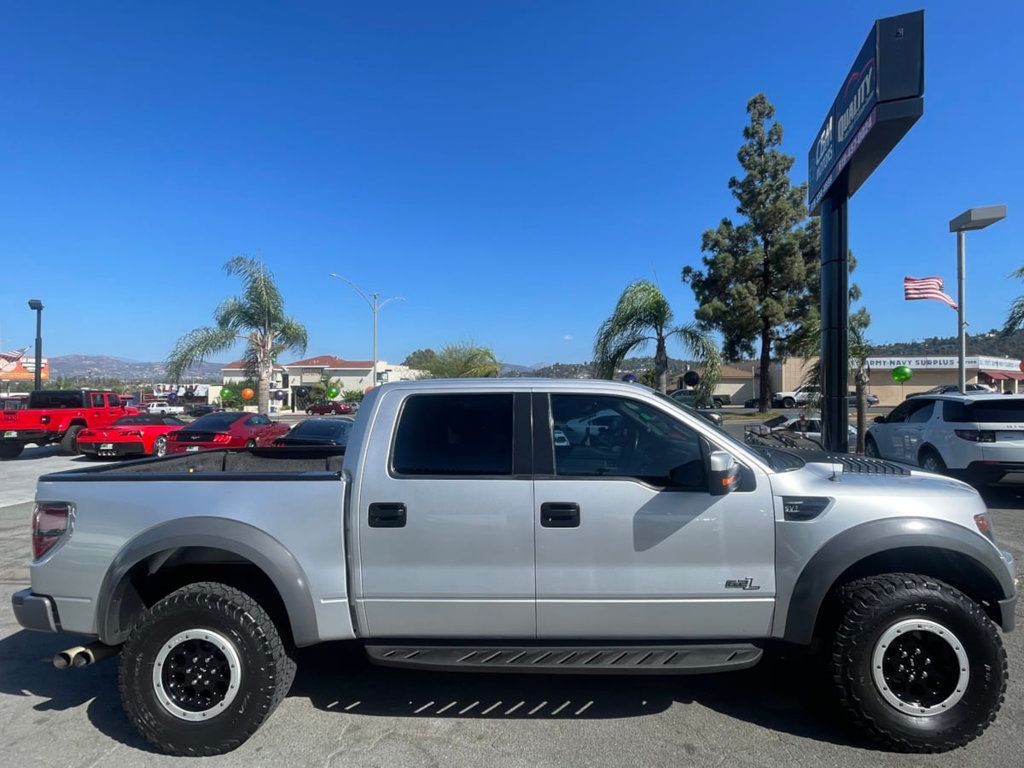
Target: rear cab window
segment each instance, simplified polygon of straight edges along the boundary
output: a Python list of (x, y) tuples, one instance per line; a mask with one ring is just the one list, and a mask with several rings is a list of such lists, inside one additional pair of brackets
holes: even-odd
[(437, 477), (456, 477), (509, 476), (513, 474), (513, 395), (509, 393), (446, 393), (411, 395), (403, 403), (392, 447), (391, 472), (398, 477), (432, 476)]

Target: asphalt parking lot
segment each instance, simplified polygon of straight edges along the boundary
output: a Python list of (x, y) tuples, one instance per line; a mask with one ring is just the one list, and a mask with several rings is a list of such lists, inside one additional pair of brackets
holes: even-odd
[[(414, 672), (374, 667), (363, 661), (357, 649), (341, 644), (302, 650), (296, 684), (273, 718), (245, 745), (232, 754), (202, 761), (217, 766), (321, 765), (370, 766), (662, 766), (940, 766), (1015, 767), (1024, 764), (1024, 688), (1019, 680), (1024, 659), (1024, 631), (1005, 636), (1012, 674), (1006, 701), (996, 722), (982, 738), (963, 750), (936, 756), (909, 756), (877, 752), (849, 732), (810, 670), (797, 659), (774, 657), (751, 670), (723, 675), (681, 678), (481, 675)], [(6, 595), (27, 585), (29, 515), (35, 479), (39, 474), (80, 465), (83, 459), (62, 456), (52, 449), (28, 449), (19, 460), (0, 463), (0, 698), (0, 755), (7, 766), (150, 766), (185, 761), (153, 754), (123, 718), (117, 691), (116, 661), (78, 670), (58, 671), (50, 664), (53, 654), (73, 644), (73, 639), (23, 631), (16, 624)], [(1024, 484), (1007, 483), (985, 490), (999, 541), (1024, 563)]]

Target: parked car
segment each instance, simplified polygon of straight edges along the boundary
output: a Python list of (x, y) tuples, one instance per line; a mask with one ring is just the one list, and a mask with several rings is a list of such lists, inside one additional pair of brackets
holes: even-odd
[(109, 427), (103, 428), (99, 427), (83, 429), (78, 435), (78, 448), (84, 455), (100, 458), (108, 458), (132, 456), (162, 456), (166, 453), (167, 435), (187, 425), (185, 421), (171, 415), (143, 414), (121, 417)]
[(221, 448), (243, 447), (250, 448), (269, 445), (277, 438), (288, 432), (289, 428), (286, 424), (271, 421), (267, 415), (225, 411), (206, 415), (195, 420), (182, 429), (167, 436), (167, 453), (171, 454)]
[[(650, 390), (617, 381), (443, 380), (386, 384), (369, 393), (345, 449), (314, 450), (302, 458), (284, 450), (208, 452), (40, 477), (31, 525), (31, 586), (13, 594), (13, 615), (24, 628), (74, 633), (54, 662), (71, 669), (120, 654), (120, 692), (127, 719), (157, 751), (181, 755), (213, 755), (235, 749), (259, 729), (289, 691), (297, 667), (292, 648), (341, 640), (360, 645), (373, 663), (412, 669), (557, 673), (694, 673), (747, 669), (762, 660), (765, 646), (819, 647), (827, 654), (829, 683), (851, 722), (884, 748), (906, 752), (941, 751), (969, 743), (992, 723), (1003, 701), (1009, 673), (1001, 633), (1014, 628), (1016, 595), (1013, 555), (998, 548), (983, 499), (969, 486), (888, 461), (751, 448), (708, 424), (693, 410)], [(619, 428), (602, 444), (555, 446), (553, 425), (608, 411), (619, 415)], [(735, 677), (718, 682), (735, 695)]]
[(41, 390), (30, 392), (25, 408), (0, 411), (0, 459), (12, 459), (20, 455), (26, 445), (35, 444), (40, 446), (59, 443), (66, 454), (78, 454), (77, 435), (82, 429), (109, 426), (121, 417), (138, 413), (136, 409), (124, 406), (119, 393), (83, 389), (78, 390)]
[[(820, 417), (806, 417), (802, 416), (792, 417), (779, 416), (760, 425), (753, 425), (761, 429), (749, 429), (745, 432), (751, 432), (760, 436), (770, 436), (810, 441), (814, 445), (822, 447), (822, 430)], [(857, 434), (856, 428), (848, 424), (848, 439), (851, 444), (855, 442)]]
[(177, 403), (171, 403), (166, 400), (158, 400), (147, 403), (145, 409), (147, 413), (160, 415), (171, 414), (185, 414), (185, 406)]
[(322, 403), (312, 404), (306, 408), (307, 415), (325, 415), (329, 414), (340, 415), (348, 415), (353, 414), (356, 410), (351, 403), (336, 401), (329, 401)]
[[(955, 394), (960, 392), (958, 384), (946, 384), (944, 385), (939, 385), (923, 392), (918, 392), (907, 395), (908, 398), (923, 396), (942, 394)], [(998, 393), (996, 390), (986, 385), (974, 383), (968, 383), (965, 387), (966, 393), (970, 394), (985, 393)]]
[[(865, 394), (865, 401), (867, 406), (877, 406), (880, 402), (880, 398), (876, 395), (870, 392)], [(855, 391), (850, 391), (848, 395), (848, 405), (851, 407), (856, 407), (857, 400)]]
[(870, 456), (892, 459), (916, 465), (930, 472), (950, 474), (977, 484), (999, 482), (1007, 472), (1024, 472), (1024, 395), (1001, 395), (989, 393), (956, 394), (910, 397), (887, 415), (877, 416), (866, 437), (865, 453)]
[(698, 409), (705, 409), (720, 408), (722, 404), (722, 400), (714, 398), (700, 397), (692, 390), (679, 389), (672, 392), (669, 396), (688, 406)]
[(782, 407), (787, 409), (791, 409), (799, 405), (804, 405), (821, 396), (821, 389), (817, 386), (799, 386), (795, 390), (778, 392), (772, 394), (772, 405), (776, 407)]
[(221, 406), (210, 404), (195, 404), (189, 408), (187, 412), (189, 416), (197, 417), (213, 413), (223, 412), (223, 408)]
[(286, 434), (275, 439), (271, 445), (279, 447), (320, 446), (327, 445), (345, 447), (354, 422), (350, 417), (342, 418), (311, 418), (298, 423)]

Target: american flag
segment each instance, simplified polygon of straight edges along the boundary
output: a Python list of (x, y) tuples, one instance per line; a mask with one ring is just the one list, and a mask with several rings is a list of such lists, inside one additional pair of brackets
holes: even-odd
[(941, 277), (914, 278), (909, 276), (904, 278), (904, 292), (906, 301), (927, 299), (940, 301), (955, 310), (958, 306), (954, 299), (944, 292), (944, 283)]
[(0, 360), (10, 363), (14, 363), (21, 359), (25, 354), (27, 350), (27, 347), (20, 350), (13, 350), (4, 352), (0, 352)]

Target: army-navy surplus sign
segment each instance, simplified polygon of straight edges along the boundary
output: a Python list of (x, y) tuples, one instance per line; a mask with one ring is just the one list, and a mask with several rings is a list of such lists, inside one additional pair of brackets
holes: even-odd
[(837, 96), (818, 133), (809, 153), (809, 208), (816, 214), (822, 199), (838, 180), (843, 180), (845, 196), (851, 196), (923, 112), (923, 10), (876, 21), (840, 88)]

